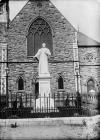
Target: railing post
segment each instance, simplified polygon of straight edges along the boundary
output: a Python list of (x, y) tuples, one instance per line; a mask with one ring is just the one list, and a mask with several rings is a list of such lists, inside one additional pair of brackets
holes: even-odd
[(41, 98), (42, 98), (40, 94), (40, 114), (41, 112)]
[(35, 99), (35, 114), (36, 112), (36, 97)]
[(17, 92), (16, 94), (16, 105), (17, 103)]
[(48, 96), (47, 98), (47, 114), (48, 112)]
[(31, 106), (31, 93), (30, 95), (30, 108)]
[(73, 105), (73, 92), (72, 94), (72, 107)]
[(64, 92), (63, 94), (63, 107), (65, 103), (64, 100)]
[(11, 109), (12, 107), (12, 91), (11, 93)]
[(26, 102), (25, 100), (26, 104), (25, 102), (27, 108), (27, 92), (26, 94)]
[(46, 113), (45, 104), (45, 92), (44, 95), (44, 110)]
[(50, 111), (50, 92), (49, 94), (49, 113)]
[(54, 94), (54, 113), (55, 111), (55, 92)]

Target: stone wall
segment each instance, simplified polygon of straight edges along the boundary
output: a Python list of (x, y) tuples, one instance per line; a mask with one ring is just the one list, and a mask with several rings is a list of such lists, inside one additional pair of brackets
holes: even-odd
[[(25, 88), (25, 92), (28, 93), (34, 93), (34, 87), (33, 82), (34, 82), (33, 80), (34, 76), (37, 72), (38, 67), (38, 63), (31, 63), (27, 64), (27, 63), (18, 64), (12, 63), (14, 64), (9, 64), (10, 69), (9, 76), (9, 89), (12, 93), (16, 92), (14, 93), (18, 92), (18, 87), (17, 89), (18, 84), (17, 81), (19, 76), (22, 76), (25, 82), (24, 81)], [(71, 93), (75, 92), (75, 87), (74, 76), (73, 67), (73, 63), (51, 63), (49, 64), (50, 66), (51, 82), (51, 89), (52, 93), (56, 93), (58, 89), (58, 81), (59, 73), (61, 73), (64, 78), (64, 88), (66, 92), (67, 94), (67, 92)], [(69, 72), (69, 66), (71, 70)]]

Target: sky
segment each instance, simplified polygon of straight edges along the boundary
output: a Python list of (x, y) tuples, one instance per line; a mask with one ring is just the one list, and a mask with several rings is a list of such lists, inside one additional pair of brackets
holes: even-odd
[[(76, 29), (90, 37), (95, 40), (99, 42), (100, 42), (100, 0), (50, 0), (55, 6), (62, 14)], [(12, 0), (9, 2), (10, 8), (10, 19), (12, 20), (18, 13), (23, 7), (27, 2), (28, 0)]]

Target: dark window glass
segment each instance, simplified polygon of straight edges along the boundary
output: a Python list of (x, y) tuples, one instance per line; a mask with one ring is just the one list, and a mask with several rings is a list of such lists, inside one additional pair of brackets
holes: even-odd
[(36, 82), (35, 85), (35, 92), (36, 98), (38, 98), (39, 92), (39, 82)]
[(32, 56), (36, 54), (39, 48), (40, 49), (42, 45), (42, 43), (46, 43), (46, 47), (50, 49), (51, 53), (53, 53), (52, 40), (52, 34), (51, 29), (48, 23), (43, 19), (39, 17), (39, 18), (36, 19), (31, 25), (29, 29), (28, 35), (27, 38), (27, 54), (28, 56)]
[(58, 89), (63, 89), (64, 88), (63, 85), (63, 78), (60, 76), (58, 80)]
[(24, 90), (24, 82), (21, 76), (18, 80), (18, 90)]

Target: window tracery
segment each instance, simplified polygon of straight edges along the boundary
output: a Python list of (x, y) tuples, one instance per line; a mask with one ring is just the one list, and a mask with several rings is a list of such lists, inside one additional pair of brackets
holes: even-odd
[(40, 17), (38, 17), (31, 25), (29, 29), (27, 38), (28, 52), (27, 50), (28, 56), (32, 56), (36, 54), (39, 48), (41, 48), (43, 42), (45, 42), (47, 47), (50, 49), (50, 50), (52, 54), (53, 49), (52, 48), (52, 33), (51, 29), (49, 25), (45, 20)]

